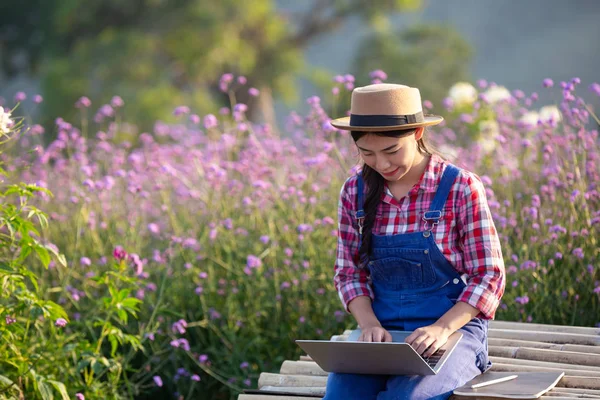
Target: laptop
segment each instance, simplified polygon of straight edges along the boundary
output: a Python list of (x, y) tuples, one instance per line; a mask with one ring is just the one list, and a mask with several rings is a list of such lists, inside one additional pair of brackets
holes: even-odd
[(359, 328), (352, 332), (346, 341), (309, 340), (297, 340), (295, 341), (325, 372), (388, 375), (436, 375), (441, 369), (456, 347), (463, 334), (457, 331), (452, 334), (444, 345), (428, 358), (424, 358), (415, 351), (405, 340), (412, 332), (408, 331), (389, 331), (392, 337), (392, 342), (367, 342), (357, 341), (361, 333)]

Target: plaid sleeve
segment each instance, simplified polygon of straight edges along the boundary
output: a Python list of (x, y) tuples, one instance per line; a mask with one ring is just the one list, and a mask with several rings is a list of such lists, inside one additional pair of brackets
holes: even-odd
[(358, 228), (354, 216), (356, 207), (355, 205), (357, 189), (356, 175), (346, 180), (341, 190), (338, 207), (338, 231), (337, 252), (335, 266), (334, 284), (346, 311), (348, 312), (348, 305), (350, 301), (359, 296), (368, 296), (373, 299), (374, 295), (369, 283), (369, 276), (367, 270), (358, 268), (358, 261), (359, 239)]
[(493, 319), (505, 289), (505, 268), (498, 235), (488, 205), (484, 187), (480, 179), (476, 175), (467, 173), (464, 195), (459, 201), (459, 215), (457, 223), (460, 234), (459, 238), (464, 254), (464, 264), (465, 272), (469, 278), (466, 286), (458, 300), (465, 302), (480, 310), (483, 317), (487, 319)]

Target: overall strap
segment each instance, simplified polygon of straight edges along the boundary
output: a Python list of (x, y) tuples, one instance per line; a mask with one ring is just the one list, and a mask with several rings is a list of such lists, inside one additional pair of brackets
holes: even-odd
[(363, 208), (364, 206), (364, 182), (362, 176), (359, 174), (357, 177), (357, 208), (356, 217), (358, 222), (359, 228), (359, 234), (362, 240), (363, 221), (364, 223), (365, 213)]
[(448, 164), (444, 172), (434, 198), (430, 206), (430, 210), (424, 213), (423, 220), (432, 224), (436, 224), (442, 216), (442, 211), (446, 202), (453, 184), (460, 171), (457, 167), (451, 164)]

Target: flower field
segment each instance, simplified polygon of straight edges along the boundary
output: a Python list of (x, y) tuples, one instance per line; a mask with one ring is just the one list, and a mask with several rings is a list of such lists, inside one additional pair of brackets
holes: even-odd
[[(344, 312), (333, 286), (338, 194), (345, 179), (359, 170), (359, 157), (350, 136), (329, 126), (328, 106), (354, 86), (353, 76), (337, 76), (330, 94), (308, 99), (310, 110), (306, 115), (290, 114), (282, 131), (248, 122), (245, 104), (233, 104), (216, 115), (197, 115), (185, 105), (174, 110), (174, 122), (157, 121), (152, 132), (138, 132), (134, 121), (126, 121), (126, 105), (117, 95), (107, 104), (96, 104), (84, 97), (75, 104), (82, 118), (77, 121), (56, 120), (55, 128), (45, 129), (27, 117), (14, 118), (25, 105), (44, 101), (21, 93), (0, 112), (1, 159), (5, 173), (0, 190), (0, 281), (3, 285), (0, 306), (0, 398), (56, 399), (234, 398), (242, 389), (255, 386), (259, 372), (275, 370), (283, 360), (299, 356), (294, 338), (327, 338), (353, 325), (353, 319)], [(596, 104), (586, 104), (576, 92), (590, 90), (600, 98), (600, 85), (593, 83), (587, 88), (576, 79), (558, 84), (546, 79), (539, 89), (556, 93), (556, 106), (538, 104), (536, 96), (480, 81), (476, 88), (464, 82), (455, 86), (442, 106), (423, 102), (428, 111), (446, 115), (446, 123), (426, 133), (432, 145), (453, 162), (478, 173), (487, 189), (488, 199), (501, 240), (507, 271), (507, 288), (497, 319), (588, 326), (600, 324), (600, 155), (599, 122), (592, 109)], [(221, 78), (221, 89), (227, 93), (234, 76)], [(21, 103), (10, 116), (8, 107)], [(380, 70), (375, 79), (386, 79)], [(252, 97), (261, 94), (249, 87)]]

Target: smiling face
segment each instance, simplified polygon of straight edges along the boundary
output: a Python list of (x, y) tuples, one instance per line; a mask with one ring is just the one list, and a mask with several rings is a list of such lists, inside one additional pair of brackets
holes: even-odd
[(418, 128), (414, 133), (400, 137), (379, 136), (372, 134), (367, 134), (359, 138), (356, 142), (360, 152), (361, 157), (366, 164), (380, 174), (387, 180), (391, 182), (400, 181), (407, 177), (412, 167), (423, 160), (423, 156), (418, 149), (417, 142), (422, 136), (423, 132), (423, 128)]

